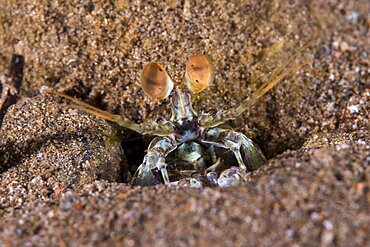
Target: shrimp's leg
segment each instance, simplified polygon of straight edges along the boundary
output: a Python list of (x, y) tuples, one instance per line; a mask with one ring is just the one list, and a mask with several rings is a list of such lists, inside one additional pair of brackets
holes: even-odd
[(134, 185), (148, 186), (153, 185), (154, 181), (154, 176), (152, 170), (156, 168), (160, 171), (165, 185), (170, 185), (170, 182), (167, 170), (167, 165), (165, 161), (166, 156), (174, 150), (176, 149), (177, 145), (174, 140), (168, 137), (156, 137), (151, 142), (148, 149), (143, 162), (138, 168), (133, 177), (131, 184)]

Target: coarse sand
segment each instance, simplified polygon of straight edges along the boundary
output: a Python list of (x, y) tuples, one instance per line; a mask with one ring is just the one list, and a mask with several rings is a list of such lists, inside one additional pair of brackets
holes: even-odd
[[(370, 246), (370, 141), (369, 16), (370, 3), (366, 0), (350, 1), (256, 1), (139, 1), (0, 1), (0, 81), (6, 74), (9, 61), (16, 44), (26, 59), (20, 100), (8, 109), (0, 130), (0, 246), (293, 246)], [(296, 57), (296, 63), (307, 61), (310, 65), (290, 75), (239, 118), (227, 123), (228, 127), (244, 133), (258, 145), (268, 159), (267, 165), (246, 175), (246, 184), (228, 188), (203, 188), (197, 189), (159, 186), (147, 187), (131, 187), (126, 184), (136, 167), (141, 161), (151, 137), (143, 137), (126, 129), (71, 108), (59, 97), (40, 93), (41, 86), (48, 86), (112, 113), (121, 114), (138, 123), (155, 121), (170, 116), (169, 100), (153, 101), (141, 91), (139, 80), (143, 66), (150, 61), (160, 61), (177, 84), (181, 84), (187, 58), (196, 53), (206, 53), (214, 62), (216, 74), (215, 83), (198, 95), (193, 96), (194, 108), (200, 112), (209, 112), (236, 107), (265, 81), (273, 70), (306, 44), (309, 46)]]

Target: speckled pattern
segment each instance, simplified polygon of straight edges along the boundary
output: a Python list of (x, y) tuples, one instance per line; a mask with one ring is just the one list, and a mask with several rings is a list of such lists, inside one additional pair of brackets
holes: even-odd
[(225, 189), (202, 189), (168, 188), (161, 186), (143, 188), (139, 187), (134, 188), (112, 183), (98, 182), (88, 185), (79, 193), (69, 190), (56, 200), (45, 202), (35, 202), (19, 210), (12, 210), (4, 217), (0, 226), (2, 242), (5, 246), (32, 242), (38, 246), (59, 245), (92, 245), (185, 246), (213, 245), (262, 246), (285, 246), (295, 244), (314, 246), (323, 245), (362, 246), (370, 241), (369, 231), (370, 211), (368, 202), (370, 198), (369, 183), (370, 166), (366, 165), (365, 144), (355, 144), (351, 147), (344, 144), (331, 149), (310, 151), (306, 153), (296, 152), (289, 152), (271, 162), (261, 173), (257, 179), (244, 186)]
[[(21, 102), (10, 108), (1, 128), (0, 141), (0, 216), (0, 246), (31, 245), (43, 246), (114, 245), (232, 245), (363, 246), (370, 245), (369, 130), (370, 95), (369, 64), (369, 14), (370, 4), (367, 0), (295, 1), (160, 1), (111, 1), (103, 4), (99, 1), (0, 1), (0, 74), (5, 73), (14, 42), (22, 47), (26, 60)], [(269, 160), (267, 166), (247, 175), (248, 184), (227, 189), (215, 188), (194, 189), (157, 187), (145, 188), (126, 186), (123, 182), (125, 157), (121, 154), (115, 127), (93, 117), (61, 106), (63, 100), (39, 94), (41, 86), (47, 85), (106, 110), (124, 115), (137, 122), (150, 121), (170, 115), (168, 101), (153, 101), (143, 94), (138, 82), (145, 62), (160, 61), (176, 82), (180, 84), (188, 57), (199, 52), (209, 55), (215, 64), (216, 79), (213, 85), (194, 98), (198, 110), (209, 111), (236, 106), (265, 80), (271, 71), (307, 42), (310, 46), (296, 60), (311, 62), (311, 68), (306, 67), (283, 81), (240, 118), (227, 124), (246, 134), (258, 144)]]
[(121, 151), (120, 142), (114, 139), (115, 131), (108, 124), (72, 109), (64, 109), (50, 97), (36, 97), (32, 99), (25, 99), (9, 109), (0, 132), (0, 195), (0, 207), (4, 208), (20, 206), (27, 202), (39, 199), (43, 200), (56, 197), (68, 188), (78, 188), (97, 179), (103, 179), (113, 182), (120, 181), (124, 167), (124, 157)]

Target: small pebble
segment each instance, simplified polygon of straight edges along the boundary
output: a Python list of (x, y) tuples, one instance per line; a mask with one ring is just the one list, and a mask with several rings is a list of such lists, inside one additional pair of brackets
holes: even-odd
[(343, 52), (347, 51), (349, 49), (349, 45), (345, 42), (341, 42), (340, 45), (340, 50)]

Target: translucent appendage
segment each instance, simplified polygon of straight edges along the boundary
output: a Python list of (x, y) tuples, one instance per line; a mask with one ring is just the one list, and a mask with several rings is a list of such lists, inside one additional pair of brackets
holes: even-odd
[(150, 186), (154, 184), (154, 176), (150, 167), (144, 164), (141, 164), (136, 171), (130, 183), (131, 185), (140, 186)]

